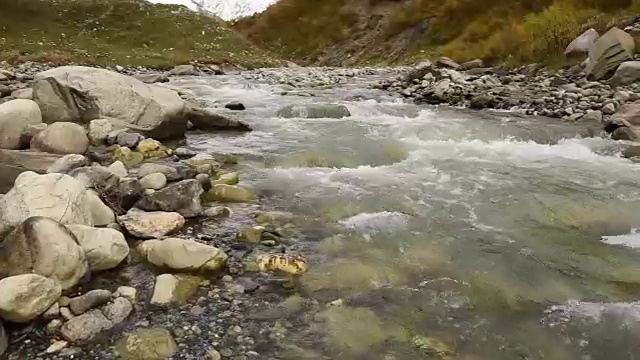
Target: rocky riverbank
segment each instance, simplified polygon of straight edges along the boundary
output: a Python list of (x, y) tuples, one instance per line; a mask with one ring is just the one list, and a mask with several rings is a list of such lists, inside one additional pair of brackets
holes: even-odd
[[(252, 130), (247, 124), (203, 107), (190, 95), (160, 84), (172, 76), (224, 73), (234, 70), (211, 67), (179, 66), (166, 73), (155, 73), (146, 69), (104, 69), (74, 66), (59, 67), (31, 64), (9, 67), (5, 63), (0, 71), (0, 157), (6, 194), (0, 196), (0, 231), (3, 235), (0, 257), (0, 353), (11, 359), (53, 359), (70, 357), (84, 359), (161, 359), (248, 358), (257, 355), (256, 349), (281, 335), (286, 329), (248, 322), (247, 313), (259, 317), (264, 310), (285, 312), (299, 310), (304, 302), (298, 297), (279, 307), (268, 307), (270, 299), (245, 301), (252, 292), (266, 292), (273, 285), (258, 270), (278, 269), (279, 263), (306, 268), (303, 258), (282, 253), (296, 252), (296, 247), (284, 240), (291, 230), (289, 214), (260, 213), (256, 208), (257, 195), (241, 186), (235, 158), (201, 153), (179, 145), (186, 131), (240, 133)], [(234, 231), (214, 238), (196, 230), (204, 225), (216, 227), (233, 213), (239, 221)], [(238, 102), (225, 105), (228, 110), (241, 111), (245, 106)], [(272, 254), (278, 254), (278, 263), (272, 264)]]
[[(635, 61), (635, 47), (633, 37), (617, 28), (613, 28), (600, 38), (593, 28), (577, 39), (588, 36), (590, 41), (581, 51), (592, 48), (588, 59), (567, 69), (551, 70), (537, 63), (513, 69), (501, 67), (485, 67), (483, 61), (477, 60), (459, 64), (447, 58), (442, 58), (433, 63), (429, 61), (420, 62), (410, 72), (395, 79), (381, 82), (380, 88), (397, 93), (418, 103), (464, 107), (475, 109), (492, 109), (516, 111), (531, 115), (538, 115), (561, 119), (565, 121), (578, 121), (586, 123), (601, 123), (604, 131), (619, 140), (639, 140), (637, 115), (640, 107), (640, 86), (637, 82), (640, 78), (640, 61)], [(572, 44), (567, 49), (574, 51)]]

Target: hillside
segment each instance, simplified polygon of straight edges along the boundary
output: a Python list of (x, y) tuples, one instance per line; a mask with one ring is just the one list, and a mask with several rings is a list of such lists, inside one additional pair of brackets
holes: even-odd
[(281, 0), (262, 13), (239, 21), (234, 25), (257, 45), (277, 53), (285, 58), (307, 64), (353, 65), (360, 64), (383, 64), (411, 62), (422, 58), (443, 55), (462, 61), (478, 58), (519, 63), (536, 61), (555, 62), (568, 43), (589, 26), (603, 31), (609, 26), (627, 21), (640, 11), (640, 0), (369, 0)]
[(204, 16), (177, 5), (152, 4), (142, 0), (0, 0), (0, 60), (14, 61), (48, 61), (56, 63), (67, 63), (71, 62), (88, 64), (163, 67), (195, 61), (206, 63), (221, 63), (226, 62), (251, 66), (275, 65), (277, 61), (265, 51), (259, 50), (243, 37), (228, 27), (222, 20)]

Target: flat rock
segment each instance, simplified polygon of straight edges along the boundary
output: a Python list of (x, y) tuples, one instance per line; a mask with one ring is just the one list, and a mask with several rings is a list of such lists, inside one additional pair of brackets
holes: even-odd
[(118, 217), (118, 223), (121, 225), (132, 235), (139, 238), (157, 238), (165, 236), (182, 228), (185, 224), (185, 218), (177, 212), (147, 212), (136, 209), (132, 209), (125, 215)]
[(206, 270), (214, 271), (223, 268), (228, 258), (228, 256), (222, 250), (193, 240), (176, 238), (170, 238), (162, 240), (150, 240), (143, 242), (138, 246), (138, 250), (148, 261), (157, 266), (183, 271)]
[[(56, 281), (37, 274), (25, 274), (8, 277), (0, 280), (0, 317), (11, 322), (21, 323), (30, 322), (46, 311), (60, 297), (61, 291), (60, 285)], [(0, 343), (2, 342), (0, 333)]]

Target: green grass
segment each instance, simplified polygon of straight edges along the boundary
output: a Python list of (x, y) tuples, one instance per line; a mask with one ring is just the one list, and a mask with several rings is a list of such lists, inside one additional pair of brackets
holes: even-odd
[(140, 0), (0, 0), (0, 59), (12, 62), (27, 61), (45, 61), (59, 64), (74, 63), (105, 65), (142, 66), (164, 68), (191, 62), (210, 63), (230, 63), (253, 67), (279, 64), (277, 60), (268, 52), (258, 49), (242, 36), (230, 28), (222, 20), (198, 14), (180, 6), (153, 4)]
[(235, 26), (257, 45), (288, 59), (304, 63), (314, 63), (324, 59), (339, 64), (373, 65), (411, 63), (421, 59), (445, 55), (461, 62), (478, 58), (493, 62), (506, 62), (516, 64), (535, 62), (554, 64), (562, 61), (563, 50), (574, 37), (592, 26), (602, 33), (613, 25), (620, 25), (639, 12), (640, 0), (344, 0), (280, 0), (264, 13), (238, 21)]

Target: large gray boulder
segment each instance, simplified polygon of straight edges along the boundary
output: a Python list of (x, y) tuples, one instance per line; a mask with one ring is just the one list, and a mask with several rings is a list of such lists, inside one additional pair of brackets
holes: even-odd
[[(11, 322), (22, 323), (30, 322), (43, 313), (57, 301), (61, 294), (61, 287), (56, 281), (37, 274), (24, 274), (0, 279), (0, 317)], [(2, 339), (0, 339), (0, 355), (2, 352)]]
[(42, 118), (40, 110), (37, 104), (31, 100), (17, 99), (0, 104), (0, 148), (5, 149), (19, 149), (21, 144), (20, 139), (23, 132), (27, 126), (37, 124), (42, 122)]
[(150, 240), (142, 242), (138, 247), (139, 251), (148, 261), (157, 266), (183, 271), (206, 270), (218, 270), (225, 265), (228, 257), (223, 250), (193, 240), (176, 238), (169, 238), (162, 240)]
[(68, 175), (55, 173), (40, 175), (34, 172), (28, 171), (22, 173), (17, 177), (13, 188), (0, 199), (0, 228), (8, 226), (16, 226), (31, 217), (36, 216), (48, 217), (64, 224), (80, 224), (90, 226), (94, 225), (90, 204), (87, 200), (87, 192), (84, 186), (79, 181)]
[(29, 218), (7, 235), (2, 243), (2, 250), (0, 254), (0, 277), (32, 273), (38, 274), (56, 280), (65, 290), (75, 286), (88, 270), (88, 266), (83, 249), (77, 244), (75, 236), (65, 227), (56, 221), (49, 218), (35, 216)]
[(81, 126), (77, 124), (69, 122), (56, 122), (34, 136), (31, 142), (31, 148), (37, 150), (57, 154), (83, 154), (88, 150), (89, 142), (85, 129)]
[(590, 47), (597, 41), (600, 36), (595, 29), (592, 28), (587, 30), (583, 33), (577, 37), (569, 44), (565, 50), (564, 54), (565, 56), (575, 54), (584, 54), (588, 52)]
[(603, 78), (609, 73), (615, 70), (623, 62), (632, 60), (635, 53), (635, 40), (629, 34), (618, 28), (613, 27), (593, 44), (589, 49), (589, 55), (588, 64), (584, 72), (593, 80), (599, 80)]
[(162, 139), (182, 136), (186, 130), (187, 120), (184, 114), (184, 102), (175, 91), (165, 88), (146, 84), (134, 78), (104, 69), (76, 66), (64, 66), (39, 73), (35, 78), (34, 89), (34, 99), (41, 108), (44, 121), (48, 123), (64, 121), (87, 123), (95, 119), (106, 118), (113, 122), (115, 127), (127, 127), (143, 133), (146, 136), (158, 139)]
[(149, 194), (145, 194), (141, 200), (135, 205), (139, 208), (146, 211), (159, 211), (176, 212), (187, 218), (199, 216), (202, 211), (200, 196), (204, 191), (198, 180), (191, 179), (181, 181)]
[(629, 85), (640, 80), (640, 61), (628, 61), (624, 62), (618, 67), (613, 76), (609, 81), (610, 85), (614, 87)]
[(117, 267), (128, 255), (130, 250), (127, 242), (123, 234), (114, 229), (108, 228), (95, 228), (82, 225), (67, 225), (67, 227), (75, 236), (78, 243), (83, 248), (90, 271), (99, 271), (111, 269)]
[(352, 116), (346, 106), (335, 104), (307, 104), (305, 105), (290, 105), (281, 109), (277, 112), (277, 116), (285, 118), (333, 118), (337, 119)]

